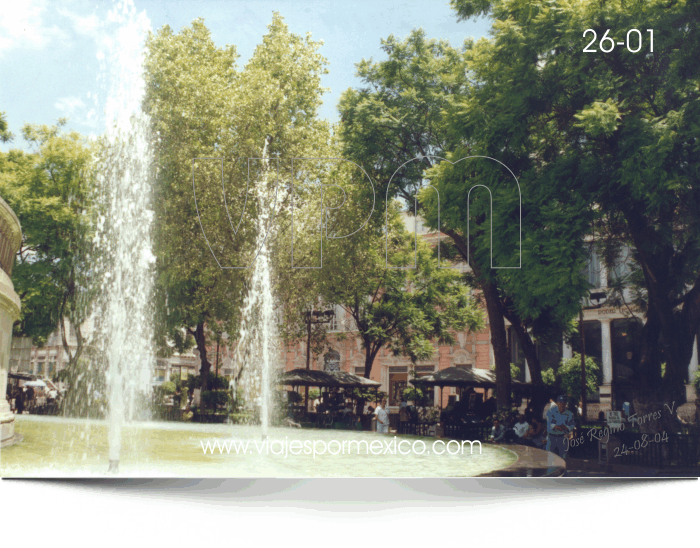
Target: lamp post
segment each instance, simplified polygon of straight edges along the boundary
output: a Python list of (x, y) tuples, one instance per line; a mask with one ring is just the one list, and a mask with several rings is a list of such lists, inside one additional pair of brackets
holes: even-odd
[[(317, 311), (308, 311), (305, 313), (306, 317), (307, 329), (306, 361), (306, 369), (310, 371), (310, 354), (311, 332), (311, 326), (319, 324), (329, 323), (334, 315), (334, 311), (330, 310), (326, 310), (325, 312)], [(305, 388), (305, 398), (304, 403), (306, 412), (308, 412), (308, 394), (309, 388), (308, 384)], [(312, 316), (317, 319), (312, 320)]]
[[(581, 346), (581, 350), (580, 354), (581, 358), (581, 398), (582, 420), (585, 420), (587, 413), (587, 402), (586, 398), (587, 392), (587, 380), (585, 362), (585, 339), (583, 327), (583, 307), (582, 307), (579, 314), (579, 327)], [(606, 292), (592, 292), (590, 295), (590, 301), (596, 301), (595, 305), (588, 307), (591, 308), (599, 308), (603, 303), (598, 301), (604, 301), (606, 298)]]

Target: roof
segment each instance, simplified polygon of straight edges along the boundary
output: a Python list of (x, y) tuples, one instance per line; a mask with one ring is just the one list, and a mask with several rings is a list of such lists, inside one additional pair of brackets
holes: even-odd
[(335, 372), (301, 369), (295, 369), (283, 373), (278, 380), (278, 384), (297, 386), (358, 387), (379, 387), (381, 383), (350, 373), (341, 371)]
[[(484, 388), (496, 388), (496, 376), (495, 372), (488, 370), (472, 368), (456, 367), (451, 367), (437, 372), (414, 379), (410, 381), (413, 385), (464, 387), (472, 386)], [(523, 388), (531, 386), (530, 384), (515, 380), (511, 380), (512, 386)]]

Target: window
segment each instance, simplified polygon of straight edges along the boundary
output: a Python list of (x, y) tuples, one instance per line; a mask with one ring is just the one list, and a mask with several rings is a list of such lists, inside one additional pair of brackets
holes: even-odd
[(333, 332), (342, 331), (341, 326), (339, 309), (340, 307), (336, 305), (331, 305), (330, 309), (333, 313), (330, 319), (330, 322), (328, 327), (328, 331)]
[(601, 270), (600, 261), (598, 255), (594, 249), (590, 249), (589, 254), (588, 252), (589, 257), (588, 261), (582, 272), (582, 276), (591, 284), (592, 288), (601, 288), (601, 275), (600, 277)]
[(336, 371), (340, 371), (340, 356), (339, 352), (333, 350), (324, 354), (324, 371), (331, 372)]
[(389, 367), (389, 406), (398, 406), (402, 402), (403, 392), (407, 387), (408, 375), (408, 367), (404, 366)]
[(633, 262), (631, 251), (627, 245), (623, 246), (614, 262), (612, 268), (609, 272), (609, 277), (610, 283), (614, 283), (614, 281), (620, 280), (624, 281), (631, 273), (634, 266), (634, 260)]

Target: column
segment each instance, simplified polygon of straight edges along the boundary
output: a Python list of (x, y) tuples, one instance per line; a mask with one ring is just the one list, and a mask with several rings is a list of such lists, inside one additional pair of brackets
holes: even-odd
[(563, 345), (562, 350), (562, 355), (563, 359), (568, 359), (572, 358), (573, 353), (572, 350), (572, 346), (568, 345), (564, 340), (562, 344)]
[(601, 319), (602, 338), (603, 366), (603, 383), (607, 385), (611, 384), (612, 380), (612, 359), (611, 336), (611, 319)]
[(696, 336), (693, 343), (693, 349), (691, 358), (690, 363), (688, 369), (688, 376), (690, 384), (692, 385), (694, 381), (696, 374), (698, 370), (698, 340)]
[(604, 411), (612, 409), (612, 359), (611, 336), (611, 319), (602, 318), (601, 320), (602, 351), (603, 383), (599, 388), (601, 408)]
[(605, 289), (607, 289), (608, 285), (608, 271), (607, 267), (604, 262), (604, 261), (601, 260), (600, 265), (600, 288)]
[(531, 381), (531, 377), (529, 367), (527, 360), (525, 360), (525, 366), (524, 364), (525, 370), (525, 381), (526, 383), (530, 383)]

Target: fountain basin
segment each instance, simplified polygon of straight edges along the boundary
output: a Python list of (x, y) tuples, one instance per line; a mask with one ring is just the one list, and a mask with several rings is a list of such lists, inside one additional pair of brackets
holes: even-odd
[[(474, 454), (470, 454), (470, 444), (465, 444), (462, 454), (448, 454), (443, 443), (436, 448), (445, 454), (436, 454), (432, 447), (437, 439), (412, 436), (396, 436), (396, 443), (406, 440), (401, 449), (410, 453), (402, 456), (398, 450), (386, 450), (386, 442), (394, 442), (394, 436), (365, 432), (288, 428), (269, 428), (266, 450), (262, 438), (262, 428), (255, 426), (151, 422), (131, 423), (124, 426), (118, 474), (108, 474), (109, 453), (107, 421), (27, 415), (17, 416), (16, 429), (24, 438), (21, 443), (0, 450), (0, 477), (262, 477), (286, 478), (299, 477), (464, 477), (495, 475), (496, 471), (512, 466), (518, 459), (515, 453), (503, 447), (483, 444), (479, 455), (479, 445), (474, 443)], [(303, 454), (304, 446), (311, 448), (315, 442), (320, 453), (324, 443), (330, 451), (323, 454)], [(297, 440), (303, 453), (295, 455), (290, 453), (291, 442)], [(380, 454), (367, 454), (364, 442), (370, 447), (380, 447)], [(451, 451), (455, 452), (457, 442), (453, 442)], [(418, 455), (423, 443), (427, 449)], [(416, 452), (409, 449), (415, 443)], [(242, 450), (247, 442), (247, 451)]]

